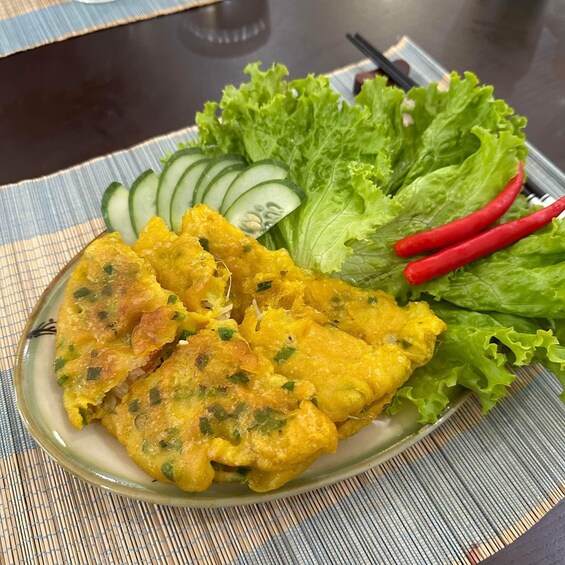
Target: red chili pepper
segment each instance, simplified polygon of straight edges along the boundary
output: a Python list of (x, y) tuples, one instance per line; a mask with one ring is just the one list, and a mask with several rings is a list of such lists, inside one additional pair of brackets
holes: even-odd
[(519, 162), (518, 173), (511, 179), (503, 190), (492, 201), (482, 208), (466, 216), (441, 226), (406, 237), (396, 242), (394, 248), (396, 255), (405, 258), (421, 254), (462, 241), (482, 231), (502, 216), (510, 207), (515, 200), (521, 189), (524, 175), (522, 162)]
[(409, 263), (404, 270), (404, 274), (409, 283), (413, 285), (418, 285), (445, 274), (487, 255), (508, 246), (529, 235), (548, 224), (565, 210), (565, 195), (548, 207), (539, 210), (525, 217), (499, 225), (456, 244), (450, 246), (424, 258)]

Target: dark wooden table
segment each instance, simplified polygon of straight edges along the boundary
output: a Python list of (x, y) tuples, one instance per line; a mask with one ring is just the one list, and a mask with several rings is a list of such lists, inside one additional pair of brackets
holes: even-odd
[[(494, 84), (496, 93), (529, 119), (528, 139), (561, 169), (565, 169), (565, 4), (559, 0), (310, 0), (227, 0), (223, 3), (103, 31), (0, 59), (0, 184), (41, 176), (194, 123), (194, 116), (206, 100), (218, 99), (224, 84), (243, 81), (241, 71), (247, 62), (258, 60), (268, 64), (276, 60), (287, 64), (292, 76), (329, 71), (362, 58), (345, 39), (346, 32), (359, 32), (383, 50), (406, 33), (449, 70), (473, 70), (483, 82)], [(557, 562), (565, 553), (565, 541), (562, 535), (565, 518), (562, 504), (515, 544), (493, 558), (492, 562), (542, 562), (545, 558)]]

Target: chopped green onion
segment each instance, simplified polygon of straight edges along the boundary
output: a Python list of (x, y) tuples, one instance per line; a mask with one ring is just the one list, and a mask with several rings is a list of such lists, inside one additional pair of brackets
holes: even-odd
[(57, 382), (59, 386), (62, 386), (68, 381), (69, 377), (68, 375), (62, 375), (61, 377), (57, 378)]
[(131, 413), (135, 413), (139, 411), (139, 401), (138, 399), (134, 399), (130, 401), (128, 405), (128, 411)]
[(173, 464), (169, 461), (167, 461), (161, 465), (161, 470), (163, 474), (168, 480), (173, 481), (174, 481), (173, 474)]
[(239, 371), (227, 377), (229, 381), (235, 384), (246, 384), (250, 381), (248, 374), (243, 371)]
[(286, 420), (279, 417), (282, 414), (270, 407), (266, 407), (264, 408), (258, 409), (253, 412), (254, 422), (249, 429), (252, 430), (256, 430), (261, 433), (267, 434), (280, 429), (286, 424)]
[(196, 334), (196, 332), (192, 330), (187, 329), (183, 329), (181, 333), (179, 339), (184, 341), (187, 340), (188, 337)]
[(86, 380), (89, 381), (94, 381), (99, 379), (102, 369), (101, 367), (88, 367), (87, 372)]
[(221, 404), (217, 403), (215, 403), (208, 407), (207, 410), (217, 419), (221, 421), (222, 421), (228, 418), (228, 415), (225, 409)]
[(154, 406), (160, 404), (162, 399), (160, 394), (159, 389), (154, 387), (149, 390), (149, 397), (150, 405)]
[(268, 281), (263, 281), (257, 284), (257, 292), (259, 292), (267, 290), (271, 288), (272, 286), (272, 280), (266, 280)]
[(85, 297), (91, 294), (91, 290), (85, 287), (82, 287), (78, 289), (73, 293), (74, 298), (80, 298)]
[(57, 358), (54, 363), (54, 370), (57, 371), (59, 370), (65, 365), (66, 361), (65, 359), (61, 358)]
[(278, 363), (281, 363), (286, 361), (296, 352), (296, 348), (294, 347), (289, 346), (285, 346), (274, 356), (273, 360)]
[(220, 327), (218, 330), (218, 334), (221, 340), (224, 341), (229, 341), (233, 336), (236, 333), (234, 329), (227, 327)]
[(208, 418), (206, 417), (201, 417), (199, 422), (199, 426), (200, 430), (203, 435), (213, 435), (213, 430), (210, 422)]

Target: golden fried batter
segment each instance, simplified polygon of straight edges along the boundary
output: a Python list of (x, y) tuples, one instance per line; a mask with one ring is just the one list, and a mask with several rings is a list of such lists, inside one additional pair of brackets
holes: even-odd
[(302, 295), (304, 288), (305, 272), (296, 266), (286, 250), (271, 251), (227, 222), (221, 215), (205, 205), (199, 205), (187, 211), (183, 219), (181, 234), (206, 239), (208, 248), (211, 254), (225, 265), (231, 274), (231, 294), (234, 306), (233, 317), (240, 322), (245, 311), (255, 299), (261, 307), (271, 296), (276, 295), (277, 304), (290, 308), (295, 300)]
[[(149, 262), (155, 270), (158, 282), (165, 288), (174, 292), (180, 296), (185, 306), (191, 311), (210, 317), (218, 317), (225, 306), (228, 289), (229, 273), (225, 266), (216, 263), (213, 256), (204, 249), (202, 245), (206, 246), (206, 241), (186, 234), (178, 236), (168, 229), (164, 221), (158, 217), (154, 217), (148, 223), (133, 246), (134, 251)], [(205, 317), (204, 324), (208, 321)]]
[(215, 480), (245, 480), (253, 490), (262, 491), (279, 486), (300, 472), (305, 460), (311, 462), (323, 452), (334, 451), (337, 443), (336, 427), (309, 399), (314, 391), (311, 383), (289, 382), (285, 377), (273, 374), (271, 364), (251, 350), (238, 334), (236, 324), (231, 321), (215, 323), (179, 344), (172, 355), (154, 373), (135, 382), (113, 414), (104, 415), (103, 422), (125, 447), (133, 460), (153, 477), (174, 482), (182, 489), (190, 491), (203, 491)]
[(79, 429), (96, 416), (107, 393), (125, 381), (127, 377), (151, 363), (154, 357), (183, 330), (195, 329), (190, 316), (177, 296), (159, 286), (150, 266), (137, 256), (115, 232), (98, 238), (88, 246), (69, 280), (57, 322), (56, 356), (55, 369), (58, 381), (64, 388), (64, 403), (71, 422)]

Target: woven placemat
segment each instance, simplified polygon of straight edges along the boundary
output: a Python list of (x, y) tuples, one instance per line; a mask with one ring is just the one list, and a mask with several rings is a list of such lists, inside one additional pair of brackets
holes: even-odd
[[(194, 509), (160, 506), (124, 498), (82, 482), (61, 468), (42, 451), (26, 431), (15, 407), (13, 379), (16, 345), (28, 315), (49, 282), (74, 255), (105, 228), (98, 212), (102, 191), (109, 182), (119, 179), (127, 184), (148, 167), (159, 168), (159, 157), (195, 134), (190, 128), (50, 176), (0, 187), (0, 436), (0, 563), (242, 563), (392, 563), (475, 563), (499, 550), (524, 533), (565, 496), (565, 405), (558, 399), (559, 385), (555, 377), (537, 366), (521, 369), (508, 397), (486, 416), (482, 416), (477, 402), (471, 399), (447, 422), (421, 442), (378, 467), (347, 480), (294, 497), (250, 506), (219, 509)], [(435, 78), (421, 52), (406, 38), (389, 55), (403, 57), (422, 78)], [(371, 64), (366, 61), (331, 74), (332, 85), (350, 101), (354, 74), (371, 69)]]
[(87, 4), (72, 0), (1, 0), (0, 5), (0, 57), (95, 31), (185, 10), (195, 7), (214, 3), (222, 0), (118, 0), (97, 4)]

